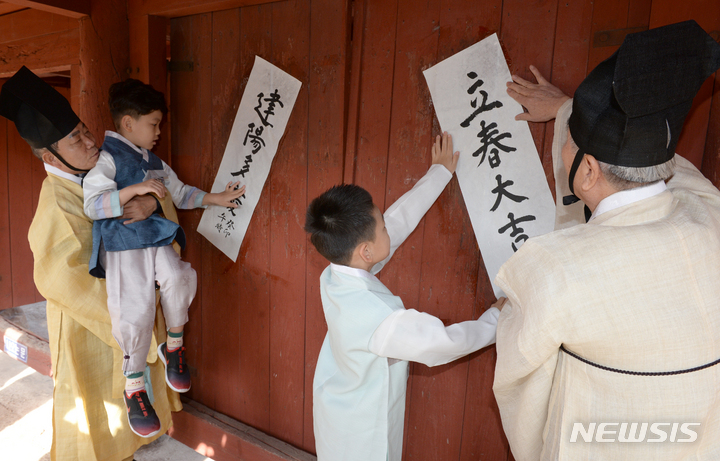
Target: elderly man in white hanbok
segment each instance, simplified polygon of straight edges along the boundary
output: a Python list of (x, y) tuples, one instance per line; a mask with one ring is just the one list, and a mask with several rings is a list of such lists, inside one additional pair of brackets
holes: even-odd
[[(628, 36), (618, 52), (592, 72), (570, 100), (534, 70), (538, 85), (514, 76), (508, 92), (529, 110), (517, 119), (544, 122), (557, 114), (553, 154), (562, 174), (558, 179), (558, 199), (567, 186), (592, 211), (587, 224), (571, 226), (573, 216), (565, 214), (557, 220), (562, 230), (528, 241), (500, 270), (496, 281), (510, 299), (499, 318), (497, 336), (497, 362), (494, 389), (508, 441), (516, 460), (720, 460), (720, 207), (720, 192), (689, 162), (673, 153), (680, 130), (698, 87), (720, 64), (720, 47), (692, 21)], [(671, 176), (667, 181), (649, 179), (652, 175)], [(635, 178), (617, 178), (628, 172), (636, 174)]]

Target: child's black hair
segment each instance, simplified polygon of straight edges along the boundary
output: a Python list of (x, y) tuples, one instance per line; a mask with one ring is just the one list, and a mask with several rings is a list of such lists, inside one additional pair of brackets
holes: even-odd
[(375, 230), (376, 222), (373, 214), (374, 206), (371, 195), (364, 189), (356, 185), (347, 184), (334, 186), (313, 200), (308, 207), (306, 215), (305, 231), (311, 234), (310, 240), (320, 254), (332, 263), (346, 265), (350, 263), (354, 249), (362, 242), (375, 240)]
[(116, 83), (110, 86), (108, 103), (111, 114), (117, 129), (123, 116), (129, 115), (136, 119), (141, 116), (146, 115), (156, 110), (160, 110), (165, 115), (168, 111), (166, 101), (163, 93), (155, 89), (150, 85), (135, 79), (130, 78), (122, 82)]

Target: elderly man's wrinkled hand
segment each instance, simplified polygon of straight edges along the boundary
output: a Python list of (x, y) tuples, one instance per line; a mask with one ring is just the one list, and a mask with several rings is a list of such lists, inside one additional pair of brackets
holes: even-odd
[(537, 68), (531, 65), (530, 69), (537, 80), (537, 83), (533, 83), (522, 78), (516, 75), (512, 75), (513, 81), (507, 83), (507, 91), (509, 95), (523, 106), (528, 111), (517, 115), (514, 119), (535, 122), (543, 122), (554, 119), (562, 104), (570, 98), (559, 89), (547, 81), (540, 73)]
[(153, 195), (148, 194), (144, 195), (136, 196), (124, 205), (123, 210), (123, 215), (119, 218), (125, 220), (122, 224), (128, 224), (144, 220), (153, 214), (159, 204)]

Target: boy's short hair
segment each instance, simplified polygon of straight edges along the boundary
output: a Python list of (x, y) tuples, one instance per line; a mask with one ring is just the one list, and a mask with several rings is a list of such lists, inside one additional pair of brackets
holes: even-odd
[(375, 206), (369, 193), (360, 186), (349, 184), (334, 186), (313, 200), (308, 207), (306, 215), (305, 231), (311, 234), (310, 240), (320, 254), (332, 263), (346, 265), (350, 263), (353, 252), (359, 243), (375, 240), (375, 230), (376, 222), (373, 212)]
[(150, 85), (135, 79), (129, 78), (127, 80), (113, 84), (109, 90), (109, 97), (108, 102), (110, 111), (116, 128), (119, 128), (120, 122), (125, 115), (129, 115), (136, 119), (141, 116), (146, 115), (156, 110), (160, 110), (165, 115), (168, 111), (166, 101), (163, 93), (155, 89)]

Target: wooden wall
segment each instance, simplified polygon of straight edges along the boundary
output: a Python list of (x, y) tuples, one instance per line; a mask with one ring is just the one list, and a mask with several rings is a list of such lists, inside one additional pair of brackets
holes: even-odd
[[(313, 453), (311, 378), (325, 330), (317, 278), (327, 264), (313, 249), (302, 230), (305, 210), (310, 200), (335, 183), (354, 182), (368, 189), (383, 210), (407, 190), (428, 170), (431, 139), (439, 131), (422, 70), (497, 31), (512, 70), (528, 79), (530, 63), (570, 94), (589, 71), (618, 47), (594, 45), (593, 35), (606, 30), (654, 26), (695, 17), (708, 30), (720, 30), (719, 5), (710, 3), (680, 6), (668, 1), (539, 1), (530, 3), (519, 0), (376, 0), (334, 1), (290, 0), (171, 19), (171, 61), (194, 62), (193, 71), (172, 72), (170, 80), (172, 123), (172, 165), (187, 182), (209, 189), (219, 164), (254, 56), (261, 56), (303, 81), (302, 89), (264, 191), (235, 265), (195, 232), (201, 212), (180, 212), (182, 223), (191, 236), (185, 257), (199, 270), (200, 288), (187, 329), (191, 363), (197, 370), (191, 398)], [(491, 347), (449, 365), (431, 368), (413, 363), (408, 388), (404, 459), (437, 460), (506, 459), (509, 453), (491, 390), (496, 351)], [(379, 276), (410, 307), (434, 314), (448, 323), (477, 318), (494, 299), (457, 182), (453, 180), (418, 228)], [(700, 166), (705, 145), (718, 142), (716, 132), (706, 139), (713, 81), (709, 80), (678, 149)], [(533, 124), (531, 128), (547, 172), (551, 176), (550, 148), (552, 124)]]
[[(691, 18), (713, 34), (720, 30), (720, 4), (715, 0), (676, 2), (668, 0), (539, 0), (531, 3), (521, 0), (286, 0), (170, 19), (171, 61), (193, 63), (192, 70), (171, 71), (168, 88), (171, 116), (163, 131), (171, 146), (169, 161), (182, 180), (208, 190), (212, 185), (255, 54), (265, 58), (302, 81), (303, 86), (236, 264), (195, 233), (202, 212), (198, 210), (178, 212), (189, 241), (183, 257), (199, 272), (199, 292), (191, 309), (186, 338), (194, 379), (191, 399), (313, 453), (312, 384), (315, 363), (326, 329), (319, 297), (319, 275), (327, 264), (312, 247), (302, 229), (307, 203), (333, 184), (352, 181), (368, 189), (383, 210), (413, 185), (428, 168), (431, 138), (439, 131), (422, 70), (497, 31), (512, 71), (528, 79), (530, 63), (570, 95), (589, 70), (618, 47), (602, 40), (602, 32), (630, 28), (647, 28)], [(495, 357), (493, 346), (449, 365), (431, 368), (413, 363), (409, 382), (404, 451), (406, 460), (496, 460), (510, 457), (491, 390)], [(454, 323), (478, 317), (494, 299), (457, 182), (455, 178), (379, 278), (409, 306)], [(21, 150), (14, 127), (0, 122), (0, 268), (0, 309), (37, 300), (31, 279), (32, 266), (26, 236), (43, 170), (29, 155), (14, 155)], [(717, 76), (703, 86), (677, 151), (693, 160), (716, 185), (720, 185), (720, 83)], [(532, 132), (550, 182), (552, 124), (530, 124)], [(86, 29), (87, 44), (103, 56), (102, 37), (93, 39)], [(123, 66), (124, 50), (108, 50)], [(85, 79), (92, 79), (92, 61), (86, 61)], [(95, 131), (101, 131), (101, 116), (95, 115)]]
[[(41, 162), (33, 157), (28, 146), (18, 134), (12, 122), (0, 117), (0, 309), (42, 301), (32, 279), (33, 261), (27, 238), (27, 233), (35, 211), (42, 181), (46, 175)], [(47, 71), (69, 70), (69, 63), (79, 60), (79, 24), (77, 20), (28, 9), (0, 16), (0, 76), (8, 77), (24, 64)], [(68, 78), (66, 88), (57, 87), (66, 97), (70, 98)], [(56, 47), (50, 45), (55, 43), (63, 43)]]
[[(90, 11), (91, 15), (80, 19), (32, 9), (23, 9), (3, 3), (0, 7), (0, 77), (7, 78), (24, 65), (40, 75), (49, 76), (48, 81), (70, 100), (73, 108), (101, 144), (105, 129), (111, 129), (111, 119), (107, 106), (107, 91), (110, 84), (124, 78), (128, 62), (128, 30), (124, 2), (108, 2), (95, 2)], [(46, 175), (41, 161), (33, 156), (27, 144), (18, 134), (12, 122), (0, 117), (0, 310), (43, 300), (33, 283), (33, 261), (27, 238), (27, 233), (37, 205), (41, 184)]]
[(18, 134), (13, 123), (1, 118), (0, 124), (0, 308), (4, 309), (16, 306), (38, 302), (44, 300), (36, 290), (33, 280), (33, 259), (27, 238), (28, 231), (36, 208), (41, 184), (46, 175), (40, 161), (33, 157), (27, 144)]

